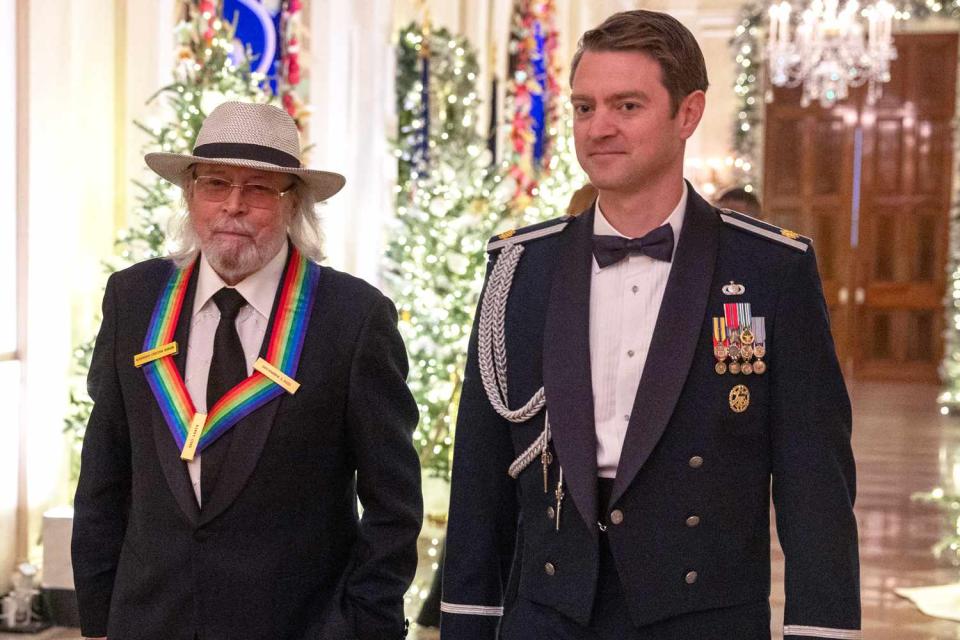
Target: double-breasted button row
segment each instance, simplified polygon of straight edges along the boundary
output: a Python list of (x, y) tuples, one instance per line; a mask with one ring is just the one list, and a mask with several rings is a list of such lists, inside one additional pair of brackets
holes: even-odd
[(544, 566), (544, 570), (547, 575), (551, 576), (555, 575), (556, 571), (555, 566), (551, 562), (547, 562)]
[(685, 582), (689, 585), (693, 585), (698, 579), (698, 575), (697, 571), (692, 570), (685, 573)]
[[(694, 469), (698, 469), (702, 467), (704, 463), (704, 458), (698, 455), (693, 455), (688, 462), (689, 466)], [(692, 515), (686, 518), (685, 523), (687, 527), (692, 528), (699, 526), (701, 520), (699, 516), (696, 515)], [(687, 581), (689, 585), (696, 581), (696, 572), (691, 572), (687, 574)], [(691, 573), (693, 577), (691, 582)]]

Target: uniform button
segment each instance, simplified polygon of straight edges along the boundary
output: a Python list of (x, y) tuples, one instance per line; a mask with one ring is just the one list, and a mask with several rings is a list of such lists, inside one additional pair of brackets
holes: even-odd
[(630, 418), (630, 416), (629, 414), (625, 414), (623, 417), (625, 421), (629, 422)]
[(692, 456), (689, 461), (689, 467), (696, 469), (701, 468), (705, 460), (700, 456)]
[(623, 513), (620, 509), (616, 509), (611, 512), (610, 516), (610, 520), (612, 524), (617, 525), (621, 524), (623, 521)]
[(632, 358), (635, 355), (635, 351), (633, 350), (628, 350), (627, 355)]
[(685, 576), (685, 580), (686, 584), (691, 585), (697, 581), (698, 577), (698, 573), (695, 571), (688, 571)]
[(555, 519), (555, 510), (553, 506), (548, 506), (546, 513), (548, 518), (548, 519), (552, 520)]
[(700, 524), (700, 516), (692, 515), (687, 518), (685, 522), (687, 527), (691, 528), (696, 527)]
[(639, 291), (639, 287), (637, 285), (633, 285), (631, 289), (633, 293), (637, 293)]
[(556, 571), (555, 567), (552, 563), (548, 562), (547, 562), (544, 567), (545, 572), (548, 576), (552, 576), (554, 575)]

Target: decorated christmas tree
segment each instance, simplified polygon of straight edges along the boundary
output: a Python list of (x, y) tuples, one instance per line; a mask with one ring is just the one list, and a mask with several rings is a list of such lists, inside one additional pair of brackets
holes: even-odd
[(485, 141), (477, 129), (479, 99), (477, 89), (478, 67), (475, 54), (465, 40), (443, 29), (433, 30), (412, 23), (401, 31), (397, 51), (398, 174), (396, 216), (387, 252), (386, 277), (401, 316), (400, 325), (412, 363), (409, 383), (420, 407), (421, 419), (414, 437), (423, 466), (445, 476), (449, 471), (452, 423), (455, 413), (473, 310), (482, 284), (486, 238), (510, 216), (504, 204), (508, 190), (491, 164)]
[(449, 476), (453, 430), (473, 316), (482, 285), (486, 262), (485, 243), (493, 233), (563, 214), (573, 190), (583, 184), (562, 119), (554, 51), (556, 40), (552, 3), (523, 1), (516, 4), (512, 38), (506, 122), (510, 124), (510, 146), (503, 161), (497, 164), (486, 149), (488, 139), (478, 131), (478, 67), (475, 54), (467, 41), (444, 30), (411, 23), (400, 32), (397, 52), (398, 172), (396, 215), (387, 254), (386, 273), (391, 295), (397, 303), (411, 364), (409, 382), (422, 416), (414, 437), (424, 468), (444, 477)]

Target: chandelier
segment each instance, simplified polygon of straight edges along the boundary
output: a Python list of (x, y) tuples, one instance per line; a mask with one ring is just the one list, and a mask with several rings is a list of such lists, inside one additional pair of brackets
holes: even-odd
[(890, 63), (896, 56), (891, 30), (895, 9), (888, 1), (880, 0), (861, 8), (856, 0), (848, 0), (838, 14), (838, 0), (813, 0), (803, 12), (791, 35), (791, 5), (785, 0), (769, 8), (769, 38), (767, 50), (770, 80), (776, 86), (793, 88), (803, 84), (802, 106), (818, 101), (825, 108), (846, 98), (850, 87), (868, 86), (867, 100), (872, 106), (882, 93), (882, 84), (890, 80)]

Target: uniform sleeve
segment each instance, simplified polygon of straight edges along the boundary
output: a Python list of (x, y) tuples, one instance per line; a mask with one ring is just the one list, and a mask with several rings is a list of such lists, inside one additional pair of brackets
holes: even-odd
[[(443, 593), (441, 605), (441, 640), (494, 639), (504, 610), (504, 593), (515, 549), (518, 510), (515, 483), (507, 473), (514, 456), (509, 423), (493, 410), (484, 392), (478, 365), (478, 329), (480, 313), (478, 309), (470, 341), (456, 428), (450, 505), (443, 576)], [(488, 277), (492, 265), (488, 264)]]
[(812, 247), (794, 263), (786, 277), (776, 312), (770, 348), (773, 491), (778, 535), (785, 555), (785, 591), (784, 635), (787, 640), (810, 638), (859, 639), (861, 623), (857, 526), (853, 510), (855, 495), (855, 468), (851, 446), (851, 408), (830, 332), (829, 321)]
[(108, 617), (115, 576), (127, 522), (131, 482), (130, 449), (127, 421), (117, 370), (116, 352), (117, 302), (115, 276), (111, 276), (106, 288), (103, 304), (103, 320), (95, 345), (88, 377), (88, 389), (94, 404), (86, 429), (81, 456), (81, 466), (74, 506), (75, 510), (72, 539), (72, 558), (75, 586), (78, 600), (82, 634), (87, 637), (107, 636)]
[(419, 461), (412, 442), (412, 433), (418, 421), (418, 409), (406, 383), (408, 369), (407, 356), (397, 326), (397, 313), (392, 303), (381, 295), (363, 323), (351, 366), (347, 426), (357, 463), (357, 493), (363, 508), (355, 560), (345, 584), (344, 597), (346, 616), (360, 639), (402, 638), (404, 634), (403, 597), (415, 574), (417, 563), (417, 540), (421, 526), (423, 509)]

